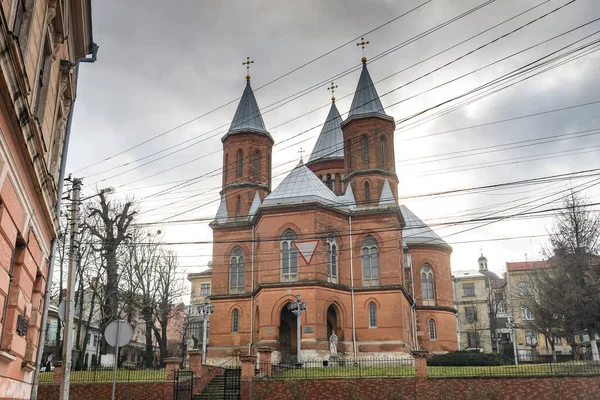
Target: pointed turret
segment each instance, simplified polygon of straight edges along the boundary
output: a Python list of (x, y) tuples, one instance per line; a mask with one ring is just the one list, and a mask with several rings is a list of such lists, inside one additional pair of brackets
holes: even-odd
[[(347, 185), (352, 185), (358, 205), (389, 205), (397, 196), (398, 179), (395, 171), (394, 150), (394, 137), (395, 123), (393, 117), (386, 114), (367, 67), (367, 59), (363, 57), (363, 66), (362, 70), (347, 119), (341, 123), (344, 142), (344, 151), (345, 175), (343, 182)], [(385, 194), (385, 198), (380, 197)]]
[(267, 196), (270, 191), (271, 179), (271, 153), (274, 142), (266, 128), (257, 102), (250, 83), (250, 76), (246, 75), (246, 85), (229, 129), (227, 133), (222, 137), (223, 147), (223, 188), (221, 192), (224, 199), (216, 222), (221, 223), (225, 221), (223, 214), (227, 214), (228, 219), (233, 219), (237, 223), (247, 223), (251, 211), (256, 212), (256, 207), (252, 211), (252, 206), (258, 199), (258, 203)]

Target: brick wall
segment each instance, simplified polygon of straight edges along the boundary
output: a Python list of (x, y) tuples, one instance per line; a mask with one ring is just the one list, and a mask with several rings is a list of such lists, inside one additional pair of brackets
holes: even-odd
[(487, 379), (483, 378), (457, 379), (381, 379), (274, 381), (253, 381), (251, 391), (251, 400), (284, 400), (317, 399), (321, 398), (331, 400), (359, 399), (418, 400), (479, 400), (483, 399), (506, 400), (566, 400), (571, 399), (590, 400), (600, 398), (600, 377), (555, 377), (551, 378), (505, 378)]
[[(169, 399), (173, 397), (173, 382), (139, 382), (137, 383), (117, 383), (115, 399), (120, 400), (137, 400), (160, 399)], [(111, 399), (112, 383), (71, 383), (69, 400), (96, 400)], [(45, 385), (40, 385), (38, 391), (38, 398), (45, 400), (59, 400), (60, 384), (47, 384)]]

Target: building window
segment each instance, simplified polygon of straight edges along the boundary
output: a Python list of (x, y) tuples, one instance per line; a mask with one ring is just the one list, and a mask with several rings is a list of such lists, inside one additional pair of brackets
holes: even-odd
[(462, 284), (463, 293), (463, 297), (474, 297), (475, 295), (475, 290), (474, 283), (466, 283)]
[(346, 147), (348, 151), (348, 160), (349, 168), (352, 168), (353, 166), (352, 159), (352, 155), (351, 140), (348, 140), (346, 144)]
[(497, 313), (504, 313), (506, 312), (506, 308), (504, 300), (504, 297), (502, 292), (495, 292), (494, 295), (494, 299), (495, 309)]
[(376, 240), (373, 237), (369, 236), (364, 239), (362, 249), (362, 262), (363, 282), (363, 286), (379, 286), (380, 282), (379, 277), (379, 270), (378, 247)]
[(365, 201), (367, 201), (367, 202), (371, 200), (370, 191), (370, 186), (369, 182), (365, 182), (365, 186), (364, 184), (365, 190)]
[(382, 136), (381, 138), (380, 136), (380, 161), (382, 165), (386, 163), (386, 138)]
[(365, 135), (364, 134), (362, 138), (363, 152), (363, 162), (364, 164), (368, 164), (369, 162), (369, 156), (368, 141), (368, 137)]
[(338, 283), (337, 276), (337, 246), (335, 241), (332, 237), (327, 240), (326, 248), (327, 246), (327, 278), (328, 282), (334, 283)]
[(17, 0), (16, 10), (14, 22), (12, 31), (15, 35), (19, 36), (23, 22), (25, 13), (25, 0)]
[(228, 154), (225, 154), (224, 167), (223, 173), (224, 177), (224, 182), (226, 185), (228, 178), (228, 171), (229, 165), (228, 158)]
[(293, 243), (296, 238), (295, 233), (291, 230), (288, 229), (284, 234), (281, 240), (281, 281), (296, 281), (298, 278), (298, 253)]
[(242, 249), (237, 247), (231, 252), (230, 263), (230, 288), (230, 293), (244, 293), (244, 283), (245, 261), (244, 255)]
[(435, 322), (433, 319), (429, 319), (429, 336), (430, 340), (436, 340), (436, 331)]
[(260, 152), (257, 150), (254, 155), (254, 176), (257, 177), (258, 177), (259, 173), (259, 168)]
[(238, 333), (239, 331), (239, 310), (235, 309), (234, 309), (232, 313), (232, 333)]
[(422, 269), (421, 277), (422, 293), (422, 297), (424, 301), (431, 301), (435, 299), (434, 282), (433, 272), (431, 267), (429, 264), (425, 264)]
[(237, 151), (237, 178), (242, 177), (243, 173), (243, 153), (241, 149)]
[(377, 327), (377, 314), (376, 305), (374, 302), (370, 302), (372, 303), (369, 303), (369, 327), (372, 328)]
[(534, 316), (532, 312), (528, 308), (524, 307), (522, 309), (522, 319), (528, 321), (530, 321), (534, 319)]
[(241, 196), (238, 195), (236, 199), (236, 216), (242, 215), (241, 214)]
[(531, 331), (525, 331), (525, 341), (527, 345), (537, 345), (537, 336), (535, 332)]
[(467, 323), (472, 323), (476, 321), (477, 321), (477, 309), (474, 305), (469, 307), (465, 307), (465, 319)]
[(98, 340), (99, 336), (94, 334), (93, 337), (93, 346), (96, 347), (98, 346)]
[(203, 296), (209, 296), (210, 294), (210, 283), (202, 283), (200, 289), (200, 295)]
[(479, 340), (479, 336), (477, 333), (473, 332), (467, 332), (467, 347), (470, 348), (479, 348), (480, 346)]
[(334, 190), (333, 186), (333, 182), (331, 174), (327, 174), (326, 176), (326, 180), (325, 182), (328, 188), (333, 191)]
[(267, 172), (267, 179), (269, 188), (270, 190), (271, 184), (271, 155), (269, 154), (267, 154), (267, 160), (266, 164)]
[(48, 34), (44, 42), (44, 49), (40, 61), (38, 75), (38, 83), (35, 113), (41, 124), (44, 118), (44, 113), (46, 106), (46, 100), (50, 83), (50, 76), (53, 58), (52, 51), (52, 45)]
[(531, 282), (519, 282), (518, 285), (519, 291), (519, 295), (522, 296), (530, 296), (532, 293), (532, 287)]

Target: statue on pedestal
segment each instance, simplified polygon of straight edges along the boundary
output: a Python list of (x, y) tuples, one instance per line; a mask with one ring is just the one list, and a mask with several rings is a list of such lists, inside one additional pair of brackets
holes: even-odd
[(337, 345), (338, 347), (338, 338), (335, 333), (333, 331), (329, 339), (329, 346), (330, 354), (333, 356), (337, 356), (338, 352)]

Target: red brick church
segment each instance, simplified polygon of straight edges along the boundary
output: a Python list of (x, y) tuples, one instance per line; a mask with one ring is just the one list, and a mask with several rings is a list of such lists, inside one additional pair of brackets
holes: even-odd
[(255, 354), (259, 346), (272, 348), (274, 360), (292, 361), (298, 358), (296, 316), (286, 307), (299, 295), (306, 303), (306, 310), (301, 316), (301, 359), (327, 359), (330, 355), (329, 339), (334, 332), (338, 338), (337, 349), (340, 358), (409, 357), (412, 349), (440, 352), (457, 349), (456, 320), (453, 302), (450, 263), (451, 247), (407, 208), (398, 204), (398, 179), (395, 168), (394, 118), (386, 114), (363, 58), (363, 68), (347, 118), (343, 121), (336, 107), (335, 98), (316, 144), (306, 163), (300, 161), (278, 186), (272, 190), (271, 179), (273, 138), (267, 130), (247, 75), (246, 86), (229, 130), (223, 138), (223, 175), (220, 207), (211, 226), (214, 232), (212, 293), (210, 297), (214, 307), (210, 327), (208, 361), (218, 362), (237, 354)]

